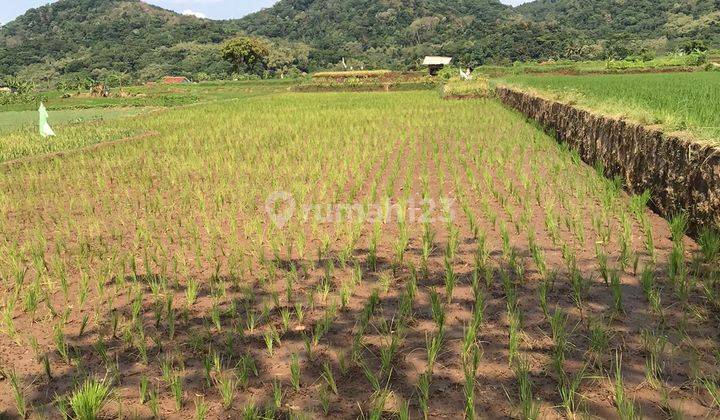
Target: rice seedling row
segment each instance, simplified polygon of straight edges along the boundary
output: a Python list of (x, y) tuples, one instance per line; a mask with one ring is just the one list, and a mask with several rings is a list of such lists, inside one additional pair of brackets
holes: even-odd
[(0, 404), (15, 413), (88, 418), (98, 414), (122, 417), (368, 418), (491, 417), (544, 418), (584, 416), (714, 416), (717, 412), (718, 235), (707, 231), (696, 243), (685, 236), (687, 221), (680, 215), (668, 223), (646, 210), (647, 197), (627, 197), (616, 180), (605, 180), (564, 147), (494, 101), (443, 102), (430, 91), (381, 94), (271, 94), (147, 116), (136, 124), (159, 131), (159, 137), (46, 164), (27, 164), (0, 178), (0, 267), (2, 314)]

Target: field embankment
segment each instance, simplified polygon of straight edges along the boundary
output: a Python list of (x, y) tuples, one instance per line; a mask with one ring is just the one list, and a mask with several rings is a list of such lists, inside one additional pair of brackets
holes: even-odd
[(664, 74), (636, 74), (589, 76), (522, 76), (503, 78), (506, 84), (519, 87), (524, 91), (538, 94), (539, 96), (565, 103), (572, 103), (581, 108), (612, 117), (620, 117), (645, 125), (660, 125), (666, 133), (681, 131), (691, 133), (697, 140), (718, 145), (720, 138), (720, 90), (716, 88), (720, 83), (720, 72), (707, 72)]
[(477, 78), (479, 79), (465, 81), (459, 80), (455, 80), (445, 83), (442, 88), (441, 95), (443, 99), (474, 99), (485, 98), (489, 96), (491, 92), (488, 80), (483, 78)]
[[(106, 108), (72, 109), (52, 110), (53, 124), (74, 124), (86, 122), (93, 122), (106, 121), (131, 116), (136, 116), (158, 108), (142, 107), (110, 107)], [(27, 111), (16, 111), (0, 112), (0, 135), (7, 134), (22, 130), (24, 128), (30, 131), (36, 132), (38, 119), (37, 110), (29, 110)]]
[(532, 62), (515, 63), (510, 66), (486, 65), (478, 67), (476, 71), (490, 77), (503, 77), (513, 75), (517, 76), (524, 75), (603, 75), (694, 72), (703, 70), (708, 62), (713, 60), (713, 56), (703, 53), (682, 54), (673, 54), (648, 60), (644, 60), (637, 57), (623, 60), (609, 60), (579, 61), (565, 60), (541, 62)]
[(651, 207), (666, 217), (685, 211), (695, 227), (720, 227), (720, 148), (702, 144), (677, 136), (665, 134), (661, 131), (632, 122), (598, 115), (560, 102), (546, 99), (507, 87), (497, 87), (497, 93), (501, 101), (533, 119), (546, 128), (554, 131), (559, 141), (566, 143), (587, 163), (603, 167), (606, 176), (621, 177), (627, 189), (634, 193), (641, 193), (645, 190), (651, 191)]
[(360, 71), (326, 72), (317, 73), (310, 79), (291, 88), (297, 92), (366, 92), (399, 91), (426, 90), (437, 88), (437, 81), (425, 73), (419, 72), (393, 72), (385, 70)]

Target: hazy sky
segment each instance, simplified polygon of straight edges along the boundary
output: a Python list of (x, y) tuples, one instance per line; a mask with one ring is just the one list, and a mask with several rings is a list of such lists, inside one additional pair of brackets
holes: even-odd
[[(278, 0), (144, 0), (148, 3), (153, 4), (182, 13), (191, 14), (215, 19), (232, 18), (237, 18), (269, 6), (275, 3)], [(28, 9), (40, 6), (44, 4), (50, 3), (57, 0), (0, 0), (4, 3), (0, 9), (0, 23), (7, 23), (23, 13)], [(509, 4), (521, 4), (529, 0), (500, 0), (504, 3)]]

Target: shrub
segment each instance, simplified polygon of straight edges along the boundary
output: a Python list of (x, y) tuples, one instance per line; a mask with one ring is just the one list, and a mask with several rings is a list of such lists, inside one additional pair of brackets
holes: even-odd
[(294, 67), (290, 67), (284, 74), (284, 78), (298, 78), (302, 76), (302, 71), (298, 69), (299, 68), (292, 66)]
[(204, 72), (200, 72), (195, 74), (194, 79), (195, 81), (200, 82), (211, 80), (211, 76), (208, 74)]
[(449, 80), (458, 76), (459, 74), (459, 69), (455, 67), (451, 66), (445, 66), (438, 72), (437, 77), (442, 80)]
[(692, 54), (696, 52), (707, 52), (708, 48), (705, 43), (701, 40), (693, 40), (689, 41), (683, 45), (682, 50), (688, 55)]
[(15, 104), (36, 103), (46, 100), (44, 96), (36, 94), (28, 93), (21, 94), (15, 93), (6, 94), (4, 93), (0, 93), (0, 105), (11, 105)]
[(705, 52), (696, 51), (690, 54), (673, 54), (665, 57), (657, 58), (647, 61), (637, 58), (629, 58), (622, 60), (611, 60), (607, 62), (607, 68), (616, 70), (635, 69), (645, 69), (675, 67), (693, 67), (700, 66), (708, 62), (708, 54)]
[(707, 52), (696, 51), (687, 55), (687, 65), (695, 66), (699, 66), (708, 63), (708, 56)]
[(35, 86), (32, 81), (24, 80), (14, 77), (6, 77), (3, 84), (12, 89), (17, 93), (21, 95), (28, 94), (35, 90)]

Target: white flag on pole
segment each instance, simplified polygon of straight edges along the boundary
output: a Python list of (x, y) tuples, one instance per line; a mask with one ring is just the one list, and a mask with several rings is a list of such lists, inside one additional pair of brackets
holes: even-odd
[(48, 122), (49, 115), (46, 108), (42, 102), (41, 103), (38, 111), (39, 113), (39, 131), (41, 136), (45, 138), (52, 136), (55, 136), (55, 134)]

